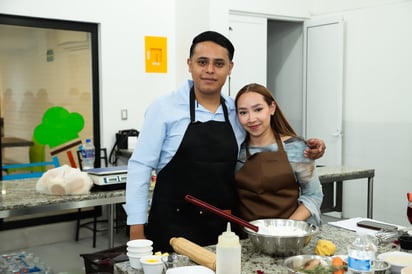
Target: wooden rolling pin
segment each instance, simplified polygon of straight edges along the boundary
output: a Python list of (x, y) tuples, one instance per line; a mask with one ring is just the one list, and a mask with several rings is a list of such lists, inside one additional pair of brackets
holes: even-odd
[(170, 239), (170, 245), (173, 247), (174, 251), (182, 255), (188, 256), (191, 260), (198, 264), (209, 268), (214, 271), (216, 271), (216, 255), (215, 253), (204, 248), (182, 237), (174, 237)]

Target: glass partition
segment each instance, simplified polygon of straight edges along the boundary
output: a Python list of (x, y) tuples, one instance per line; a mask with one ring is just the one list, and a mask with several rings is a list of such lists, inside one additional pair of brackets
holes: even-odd
[[(74, 165), (70, 160), (70, 156), (77, 158), (75, 153), (79, 146), (87, 138), (92, 138), (97, 152), (100, 148), (99, 90), (98, 65), (97, 24), (5, 15), (0, 14), (0, 116), (2, 136), (0, 162), (2, 166), (7, 164), (51, 161), (52, 156), (57, 156), (61, 164)], [(100, 163), (98, 152), (96, 156), (96, 163)], [(2, 174), (9, 171), (2, 169)]]

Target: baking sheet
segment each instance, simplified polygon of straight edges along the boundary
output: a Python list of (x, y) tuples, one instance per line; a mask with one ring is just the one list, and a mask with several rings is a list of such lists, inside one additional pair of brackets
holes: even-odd
[(378, 232), (377, 230), (369, 229), (357, 226), (357, 222), (367, 220), (382, 223), (396, 226), (398, 229), (402, 229), (405, 227), (394, 224), (388, 223), (373, 219), (358, 217), (354, 217), (356, 218), (352, 218), (338, 221), (330, 222), (327, 223), (331, 225), (349, 230), (356, 232), (364, 233), (373, 236)]

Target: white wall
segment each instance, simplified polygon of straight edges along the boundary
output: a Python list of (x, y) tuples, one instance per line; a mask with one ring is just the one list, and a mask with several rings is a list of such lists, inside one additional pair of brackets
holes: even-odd
[(323, 14), (328, 14), (336, 12), (341, 13), (355, 10), (359, 10), (367, 8), (380, 6), (385, 5), (391, 5), (395, 3), (406, 2), (410, 0), (313, 0), (313, 5), (309, 12), (313, 16)]
[(289, 1), (281, 0), (259, 0), (255, 1), (243, 0), (229, 0), (229, 9), (232, 11), (236, 11), (248, 13), (255, 13), (265, 15), (269, 17), (285, 18), (285, 19), (289, 18), (294, 20), (297, 18), (308, 18), (310, 15), (310, 11), (313, 5), (314, 0), (287, 0)]
[[(344, 111), (343, 160), (345, 165), (359, 166), (375, 168), (376, 172), (374, 194), (374, 218), (391, 222), (407, 225), (406, 212), (406, 191), (412, 191), (412, 159), (411, 155), (412, 147), (412, 112), (410, 106), (412, 98), (412, 81), (409, 74), (412, 66), (412, 1), (393, 1), (392, 5), (385, 1), (381, 1), (373, 7), (364, 7), (372, 1), (364, 1), (366, 5), (356, 8), (348, 6), (344, 12), (337, 12), (333, 15), (342, 15), (345, 21), (344, 102)], [(366, 212), (365, 194), (367, 190), (365, 184), (346, 184), (344, 191), (344, 210), (346, 217), (356, 216)]]

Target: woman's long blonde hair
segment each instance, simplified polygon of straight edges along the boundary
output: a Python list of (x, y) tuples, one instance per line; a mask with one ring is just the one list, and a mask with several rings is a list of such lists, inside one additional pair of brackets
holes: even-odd
[[(264, 86), (256, 83), (252, 83), (247, 85), (240, 89), (236, 96), (235, 100), (236, 110), (238, 107), (238, 100), (240, 96), (248, 92), (254, 92), (262, 95), (264, 99), (269, 106), (274, 102), (276, 109), (274, 115), (271, 115), (270, 122), (271, 128), (275, 135), (278, 134), (281, 136), (288, 136), (297, 137), (297, 134), (288, 121), (280, 108), (280, 107), (274, 98), (269, 90)], [(246, 139), (247, 141), (249, 138), (249, 133)]]

